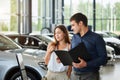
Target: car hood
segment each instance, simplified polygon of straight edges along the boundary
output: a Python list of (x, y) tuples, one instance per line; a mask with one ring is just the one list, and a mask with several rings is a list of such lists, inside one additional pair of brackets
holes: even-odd
[(105, 42), (109, 42), (113, 43), (120, 44), (120, 40), (116, 38), (112, 37), (108, 37), (110, 38), (104, 38)]
[[(16, 54), (9, 52), (0, 51), (0, 60), (1, 64), (6, 64), (4, 65), (8, 64), (9, 64), (9, 66), (18, 66), (17, 57), (16, 59)], [(39, 67), (38, 64), (42, 62), (44, 61), (42, 61), (38, 58), (25, 54), (22, 54), (23, 62), (27, 67), (28, 65), (32, 67), (36, 67), (34, 66)], [(8, 66), (8, 65), (7, 65), (7, 66)]]
[(14, 60), (15, 62), (16, 59), (15, 54), (12, 54), (9, 52), (0, 51), (0, 61), (5, 61), (3, 60), (7, 61), (5, 60), (10, 61)]
[[(15, 61), (16, 59), (16, 54), (14, 54), (10, 52), (8, 52), (0, 51), (0, 58), (2, 62), (2, 60)], [(34, 56), (25, 55), (27, 54), (22, 54), (24, 60), (27, 61), (25, 60), (29, 61), (33, 60), (37, 60), (39, 59), (32, 57)]]
[(6, 52), (15, 53), (22, 53), (24, 57), (29, 56), (33, 57), (37, 59), (39, 59), (40, 62), (44, 62), (44, 58), (46, 51), (37, 49), (32, 49), (22, 48), (24, 49), (20, 49), (10, 50), (6, 50)]
[(110, 46), (106, 45), (106, 50), (109, 51), (115, 51), (113, 50), (115, 49)]

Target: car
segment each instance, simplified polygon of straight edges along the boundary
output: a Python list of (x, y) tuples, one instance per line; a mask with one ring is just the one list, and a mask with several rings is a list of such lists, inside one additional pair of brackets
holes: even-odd
[(96, 31), (96, 33), (97, 33), (101, 36), (102, 36), (104, 40), (106, 43), (106, 45), (110, 46), (114, 48), (115, 52), (116, 55), (120, 55), (120, 40), (116, 38), (109, 36), (107, 33), (99, 31)]
[(19, 67), (17, 63), (16, 57), (15, 55), (19, 53), (21, 53), (23, 57), (24, 62), (26, 71), (27, 71), (27, 74), (29, 78), (29, 80), (41, 80), (42, 77), (45, 76), (47, 69), (46, 65), (44, 63), (44, 59), (43, 59), (46, 52), (47, 51), (36, 49), (31, 49), (23, 48), (17, 44), (9, 38), (6, 36), (2, 34), (0, 34), (0, 80), (21, 80), (19, 69)]
[(47, 46), (47, 42), (46, 44), (44, 40), (43, 42), (43, 40), (33, 36), (22, 34), (8, 34), (5, 36), (7, 36), (17, 43), (18, 44), (22, 46), (24, 48), (28, 48), (37, 49), (46, 50)]
[(41, 59), (45, 56), (46, 51), (44, 50), (38, 49), (24, 48), (23, 48), (12, 40), (8, 37), (4, 35), (1, 35), (0, 33), (0, 51), (5, 51), (15, 53), (23, 53), (24, 51), (24, 54), (28, 54), (32, 56), (37, 57)]
[[(8, 52), (0, 51), (0, 80), (22, 80), (21, 78), (20, 71), (17, 61), (16, 56), (15, 54)], [(27, 72), (28, 79), (31, 80), (41, 80), (42, 77), (46, 74), (46, 70), (41, 67), (42, 62), (41, 62), (37, 59), (32, 56), (27, 55), (23, 54), (22, 54), (24, 62), (26, 72)]]
[(106, 45), (106, 48), (108, 60), (109, 61), (113, 64), (113, 62), (114, 62), (116, 57), (114, 48), (113, 48), (110, 46)]

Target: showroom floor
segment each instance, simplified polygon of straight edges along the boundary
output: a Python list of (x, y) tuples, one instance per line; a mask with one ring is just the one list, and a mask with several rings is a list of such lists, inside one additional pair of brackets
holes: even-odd
[[(119, 77), (120, 77), (120, 56), (117, 56), (114, 62), (111, 64), (111, 62), (110, 62), (106, 66), (101, 67), (101, 69), (100, 69), (100, 80), (120, 80)], [(72, 75), (72, 77), (71, 80), (76, 80), (75, 77)], [(72, 73), (72, 74), (74, 74)]]
[(106, 66), (102, 67), (100, 71), (101, 79), (99, 80), (120, 80), (119, 78), (120, 76), (120, 56), (116, 57), (116, 58), (114, 62), (114, 65), (109, 65), (109, 64)]

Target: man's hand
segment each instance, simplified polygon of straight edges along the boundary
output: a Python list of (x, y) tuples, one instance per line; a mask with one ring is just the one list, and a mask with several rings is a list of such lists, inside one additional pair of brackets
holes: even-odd
[(85, 61), (79, 57), (78, 59), (80, 60), (80, 63), (76, 63), (74, 62), (72, 63), (75, 68), (83, 68), (87, 66), (87, 65), (86, 61)]

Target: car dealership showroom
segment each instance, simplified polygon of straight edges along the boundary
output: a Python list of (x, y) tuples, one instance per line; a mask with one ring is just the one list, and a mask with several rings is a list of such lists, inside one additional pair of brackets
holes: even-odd
[[(0, 0), (0, 80), (119, 80), (120, 72), (120, 0)], [(74, 44), (78, 42), (85, 42), (84, 36), (88, 33), (81, 30), (84, 30), (83, 26), (89, 30), (87, 31), (93, 32), (93, 34), (98, 35), (96, 38), (94, 35), (92, 40), (96, 40), (96, 42), (92, 41), (92, 43), (88, 42), (88, 46), (85, 45), (86, 50), (92, 58), (92, 60), (87, 61), (79, 56), (77, 56), (77, 60), (79, 60), (79, 63), (76, 63), (71, 55), (73, 48)], [(59, 39), (59, 31), (58, 33), (54, 31), (58, 25), (63, 25), (68, 32), (68, 37), (70, 38), (70, 46), (69, 51), (63, 54), (68, 54), (72, 60), (71, 63), (70, 62), (68, 57), (64, 58), (60, 58), (58, 54), (62, 54), (64, 52), (58, 53), (54, 51), (60, 48), (57, 44), (60, 45), (57, 41), (57, 33)], [(54, 65), (48, 66), (52, 60), (52, 55), (49, 56), (48, 64), (46, 64), (46, 56), (49, 50), (49, 43), (54, 42), (56, 41), (55, 48), (51, 53), (56, 53), (55, 55), (56, 57), (53, 62), (58, 62)], [(77, 26), (76, 26), (71, 22), (77, 18), (70, 18), (76, 16), (72, 16), (78, 13), (83, 13), (87, 18), (87, 25), (82, 21), (85, 21), (84, 17), (81, 17), (80, 21), (76, 22)], [(56, 64), (61, 64), (66, 70), (57, 72), (57, 68), (55, 67), (61, 67)], [(99, 78), (96, 79), (92, 78), (97, 76), (95, 74), (91, 77), (91, 74), (88, 74), (96, 71)], [(68, 79), (65, 79), (60, 75), (64, 72)], [(65, 60), (72, 65), (63, 65)], [(51, 76), (55, 75), (61, 79), (54, 78), (50, 78)], [(75, 40), (77, 34), (81, 40)], [(71, 68), (70, 75), (67, 70), (70, 66)], [(99, 42), (101, 39), (104, 43), (103, 42), (104, 46)], [(79, 31), (77, 28), (75, 33), (75, 27), (78, 27), (79, 25)], [(48, 77), (48, 72), (52, 73)], [(91, 45), (96, 47), (89, 48)], [(96, 54), (92, 54), (93, 50)], [(105, 53), (104, 58), (101, 57)], [(92, 44), (93, 43), (97, 44), (97, 46)], [(84, 33), (83, 37), (81, 34), (83, 33)], [(100, 39), (97, 39), (98, 37), (99, 35)], [(56, 71), (52, 71), (54, 68)], [(89, 38), (86, 40), (90, 41)], [(82, 52), (78, 49), (77, 51)], [(79, 66), (82, 65), (84, 66)]]

